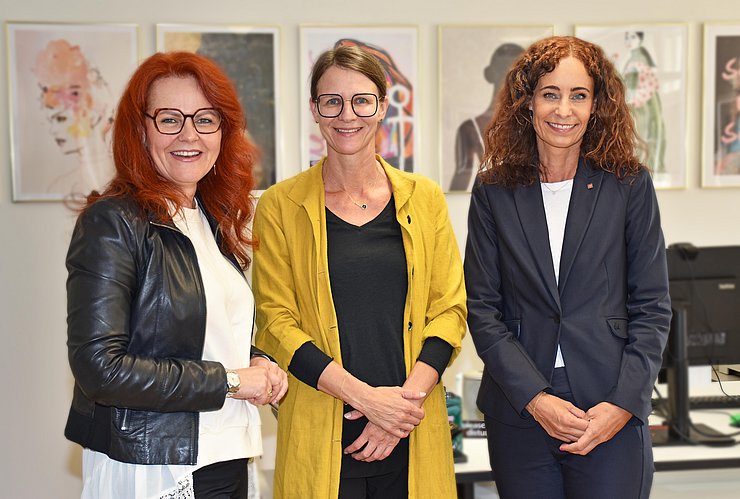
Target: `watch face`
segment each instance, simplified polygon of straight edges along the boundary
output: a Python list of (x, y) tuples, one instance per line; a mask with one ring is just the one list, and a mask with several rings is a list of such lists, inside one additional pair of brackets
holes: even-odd
[(237, 373), (229, 371), (227, 373), (227, 377), (228, 393), (235, 393), (239, 390), (240, 384), (240, 379)]

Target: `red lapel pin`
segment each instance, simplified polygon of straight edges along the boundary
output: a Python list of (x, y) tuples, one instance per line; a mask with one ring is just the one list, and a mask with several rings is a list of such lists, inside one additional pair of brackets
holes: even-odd
[(593, 189), (593, 183), (588, 183), (587, 185), (587, 189)]

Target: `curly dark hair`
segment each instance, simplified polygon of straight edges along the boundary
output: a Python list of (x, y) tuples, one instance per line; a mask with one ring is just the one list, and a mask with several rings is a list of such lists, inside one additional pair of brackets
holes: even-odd
[(626, 102), (624, 85), (617, 71), (599, 46), (571, 36), (558, 36), (543, 39), (530, 46), (515, 62), (507, 74), (497, 98), (495, 113), (485, 132), (485, 150), (480, 173), (482, 182), (500, 184), (511, 189), (536, 183), (541, 173), (537, 149), (537, 140), (529, 107), (539, 80), (542, 76), (553, 71), (562, 59), (573, 57), (581, 61), (594, 83), (594, 110), (581, 143), (581, 154), (598, 168), (614, 174), (620, 179), (634, 175), (646, 167), (639, 162), (636, 150), (641, 144), (628, 106)]

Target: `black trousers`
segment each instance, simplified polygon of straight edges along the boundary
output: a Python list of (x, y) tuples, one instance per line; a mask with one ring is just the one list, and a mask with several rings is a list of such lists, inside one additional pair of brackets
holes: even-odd
[(408, 499), (408, 466), (390, 473), (370, 477), (350, 478), (340, 478), (340, 483), (338, 499)]
[[(486, 417), (485, 422), (488, 434), (489, 455), (498, 491), (502, 499), (592, 499), (648, 499), (654, 471), (649, 428), (634, 417), (609, 441), (601, 444), (584, 457), (559, 451), (562, 442), (549, 436), (539, 424), (526, 428), (514, 427)], [(553, 380), (553, 394), (574, 403), (564, 368), (557, 368)]]
[(247, 499), (248, 493), (248, 459), (245, 458), (215, 463), (196, 470), (193, 474), (193, 484), (196, 499)]

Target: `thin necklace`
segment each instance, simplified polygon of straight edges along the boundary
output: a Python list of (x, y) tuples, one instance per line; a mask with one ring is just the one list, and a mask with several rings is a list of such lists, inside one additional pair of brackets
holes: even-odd
[(368, 206), (367, 203), (359, 203), (356, 201), (354, 199), (349, 193), (349, 192), (343, 189), (342, 189), (345, 194), (347, 195), (351, 202), (361, 209), (366, 210)]
[[(351, 202), (362, 210), (366, 210), (368, 207), (368, 203), (358, 203), (351, 195), (344, 186), (340, 186), (341, 190), (345, 193)], [(376, 163), (375, 173), (376, 173), (372, 181), (368, 186), (369, 189), (371, 189), (375, 186), (379, 173), (378, 168)]]
[(549, 186), (547, 182), (541, 182), (541, 186), (542, 184), (546, 189), (552, 193), (555, 193), (560, 191), (566, 188), (569, 184), (572, 179), (566, 179), (566, 180), (558, 182), (552, 182), (555, 183), (559, 183), (563, 184), (554, 189)]

